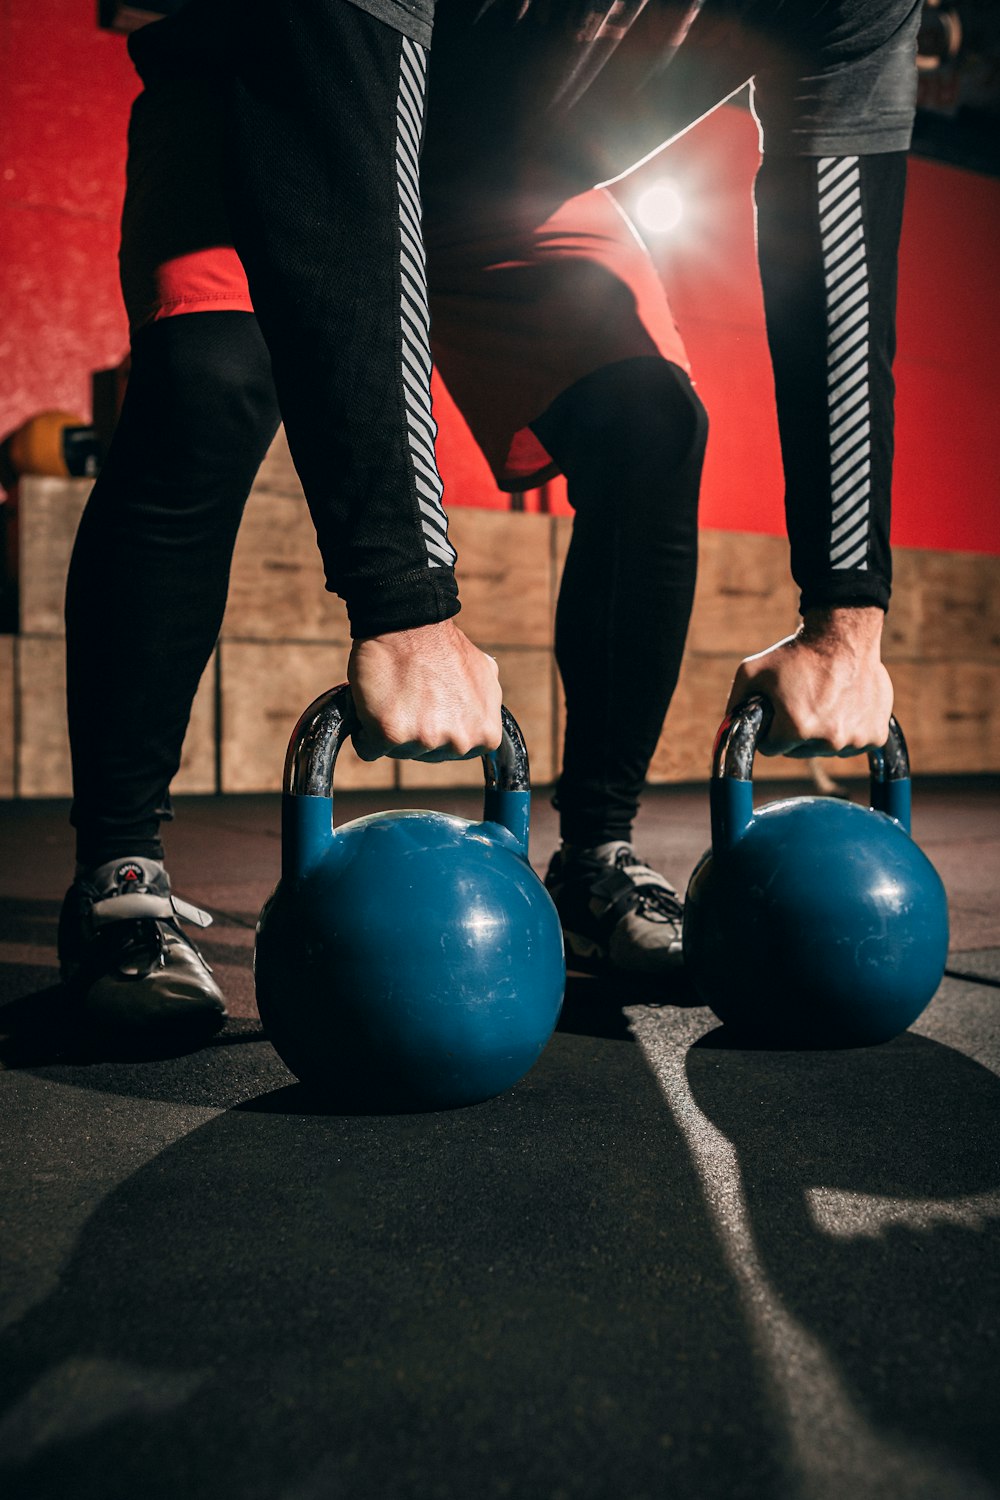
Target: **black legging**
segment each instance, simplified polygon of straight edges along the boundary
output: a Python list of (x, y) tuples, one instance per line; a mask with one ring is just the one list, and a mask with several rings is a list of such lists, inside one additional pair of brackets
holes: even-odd
[(145, 329), (134, 341), (132, 367), (119, 426), (81, 522), (70, 566), (66, 603), (68, 713), (75, 789), (71, 820), (77, 830), (77, 858), (87, 866), (127, 855), (163, 857), (158, 835), (160, 819), (169, 815), (168, 787), (178, 767), (193, 698), (216, 641), (224, 612), (232, 553), (246, 498), (279, 422), (267, 348), (251, 313), (218, 312), (167, 318)]
[(532, 427), (564, 473), (575, 518), (557, 603), (555, 650), (567, 702), (563, 765), (555, 796), (563, 839), (584, 846), (630, 837), (644, 780), (677, 681), (693, 599), (697, 564), (697, 508), (708, 425), (706, 411), (682, 369), (658, 357), (643, 357), (612, 365), (585, 377), (560, 396)]
[[(78, 860), (86, 866), (129, 855), (162, 856), (158, 824), (169, 814), (169, 785), (178, 765), (193, 698), (222, 623), (233, 546), (247, 494), (279, 421), (268, 354), (252, 314), (223, 312), (170, 317), (144, 330), (134, 342), (132, 371), (118, 431), (81, 523), (70, 569), (66, 602), (69, 715)], [(659, 358), (642, 358), (607, 367), (576, 383), (533, 425), (566, 476), (576, 516), (557, 609), (556, 653), (568, 700), (565, 754), (557, 795), (563, 838), (586, 845), (629, 835), (643, 781), (677, 677), (693, 595), (697, 547), (697, 496), (708, 421), (683, 371)]]

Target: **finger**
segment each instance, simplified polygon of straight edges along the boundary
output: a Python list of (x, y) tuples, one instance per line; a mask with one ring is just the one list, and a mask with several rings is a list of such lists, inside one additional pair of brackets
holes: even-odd
[(477, 759), (490, 752), (486, 746), (478, 746), (468, 750), (460, 750), (456, 745), (445, 745), (412, 757), (421, 761), (431, 763), (464, 761)]
[(784, 753), (788, 758), (802, 759), (815, 758), (828, 758), (835, 757), (838, 753), (829, 741), (813, 739), (799, 742), (790, 746)]
[(388, 748), (384, 740), (376, 739), (360, 726), (352, 733), (351, 738), (354, 749), (359, 758), (366, 762), (372, 762), (382, 757), (388, 753)]

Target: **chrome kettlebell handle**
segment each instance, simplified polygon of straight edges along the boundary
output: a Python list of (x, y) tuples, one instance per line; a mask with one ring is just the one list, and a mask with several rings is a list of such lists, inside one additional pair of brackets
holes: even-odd
[[(283, 790), (287, 796), (332, 799), (335, 761), (345, 738), (359, 725), (349, 685), (344, 683), (322, 694), (302, 714), (292, 734), (285, 760)], [(528, 754), (522, 732), (510, 711), (502, 706), (502, 739), (498, 748), (482, 756), (485, 783), (484, 821), (498, 822), (511, 831), (526, 850), (528, 841), (530, 779)]]
[[(773, 707), (764, 695), (753, 695), (742, 702), (722, 721), (715, 740), (712, 767), (712, 799), (713, 841), (717, 836), (724, 845), (730, 843), (752, 813), (752, 769), (759, 742), (765, 737), (773, 718)], [(910, 833), (910, 770), (907, 746), (901, 727), (893, 715), (890, 719), (888, 737), (884, 745), (868, 752), (871, 808), (891, 817)], [(724, 795), (727, 786), (731, 794)]]

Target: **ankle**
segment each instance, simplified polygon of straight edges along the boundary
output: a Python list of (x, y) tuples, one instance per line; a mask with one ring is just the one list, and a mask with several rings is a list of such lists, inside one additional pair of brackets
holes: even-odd
[(78, 879), (108, 864), (116, 862), (123, 863), (133, 860), (151, 861), (163, 866), (165, 857), (162, 844), (157, 840), (136, 840), (125, 843), (118, 841), (101, 845), (79, 845), (76, 852), (75, 874)]

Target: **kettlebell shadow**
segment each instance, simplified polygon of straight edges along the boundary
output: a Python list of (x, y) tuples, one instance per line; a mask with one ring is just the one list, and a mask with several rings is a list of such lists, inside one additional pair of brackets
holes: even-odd
[(910, 1032), (880, 1047), (822, 1052), (739, 1050), (720, 1028), (690, 1049), (686, 1060), (687, 1081), (699, 1109), (735, 1145), (752, 1229), (768, 1281), (784, 1306), (832, 1355), (856, 1407), (877, 1430), (903, 1436), (915, 1447), (947, 1453), (964, 1469), (1000, 1477), (1000, 1425), (995, 1376), (995, 1333), (1000, 1296), (1000, 1082), (993, 1073), (959, 1052)]
[(767, 1394), (758, 1387), (739, 1309), (705, 1215), (688, 1155), (637, 1048), (561, 1033), (517, 1089), (475, 1108), (389, 1117), (313, 1114), (298, 1086), (283, 1086), (199, 1125), (98, 1200), (61, 1269), (58, 1287), (0, 1339), (0, 1463), (9, 1500), (131, 1500), (138, 1492), (157, 1500), (243, 1500), (244, 1496), (436, 1494), (442, 1500), (572, 1490), (582, 1500), (661, 1493), (732, 1500), (732, 1475), (751, 1467), (764, 1494), (782, 1490), (781, 1448)]

